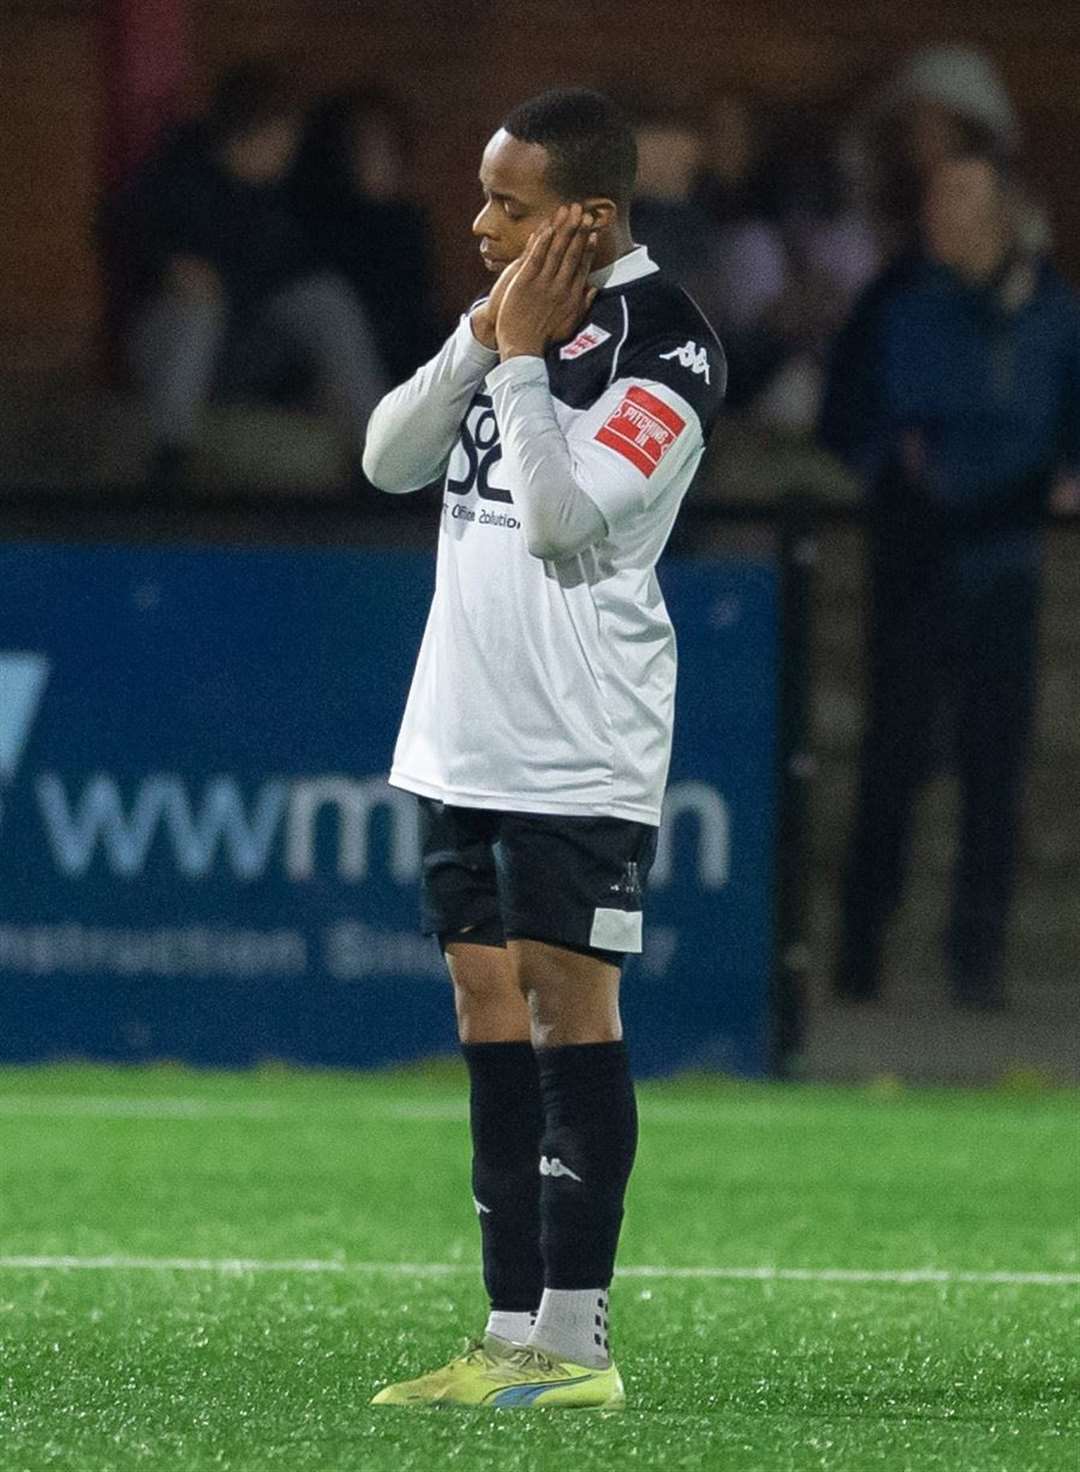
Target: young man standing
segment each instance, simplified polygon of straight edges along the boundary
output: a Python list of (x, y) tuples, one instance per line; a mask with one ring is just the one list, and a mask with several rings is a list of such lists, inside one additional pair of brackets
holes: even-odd
[(375, 1404), (620, 1407), (624, 1388), (608, 1351), (607, 1306), (626, 1187), (636, 1147), (636, 1108), (617, 1002), (622, 958), (641, 949), (642, 889), (652, 860), (670, 751), (675, 675), (674, 634), (653, 572), (721, 404), (727, 371), (721, 346), (697, 308), (631, 240), (628, 213), (637, 161), (632, 131), (606, 97), (578, 89), (549, 92), (516, 108), (489, 142), (479, 171), (485, 202), (473, 225), (484, 263), (498, 279), (434, 359), (380, 403), (370, 422), (363, 466), (371, 482), (389, 492), (409, 492), (446, 476), (435, 592), (389, 780), (419, 796), (422, 816), (424, 928), (438, 935), (452, 979), (460, 1037), (470, 1076), (474, 1187), (491, 1312), (484, 1337), (470, 1352), (431, 1374), (380, 1391)]

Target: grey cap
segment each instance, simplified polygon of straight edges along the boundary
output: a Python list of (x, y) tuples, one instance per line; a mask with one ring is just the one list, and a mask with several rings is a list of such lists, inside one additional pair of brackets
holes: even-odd
[(1015, 152), (1020, 143), (1021, 131), (1018, 116), (999, 73), (991, 60), (981, 50), (964, 46), (934, 46), (913, 53), (875, 99), (871, 111), (879, 115), (892, 113), (905, 104), (919, 99), (934, 102), (954, 113), (982, 124), (991, 131), (996, 141), (1009, 152)]

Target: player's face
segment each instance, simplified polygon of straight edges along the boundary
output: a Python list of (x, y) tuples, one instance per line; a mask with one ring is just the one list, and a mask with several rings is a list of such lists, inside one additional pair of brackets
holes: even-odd
[(496, 274), (523, 252), (531, 234), (550, 219), (563, 200), (552, 190), (547, 181), (548, 153), (542, 145), (524, 142), (499, 129), (485, 148), (479, 175), (485, 203), (472, 224), (473, 233), (479, 238), (481, 255), (487, 268)]

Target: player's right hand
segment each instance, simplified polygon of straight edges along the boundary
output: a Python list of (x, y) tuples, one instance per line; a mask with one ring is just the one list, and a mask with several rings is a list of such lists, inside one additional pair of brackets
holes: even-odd
[(588, 284), (598, 240), (594, 213), (578, 202), (558, 207), (550, 222), (534, 232), (522, 258), (521, 268), (506, 289), (496, 324), (496, 335), (501, 358), (523, 355), (542, 355), (549, 344), (571, 335), (594, 300), (597, 290)]
[(497, 278), (489, 296), (472, 311), (470, 321), (473, 334), (482, 345), (493, 351), (497, 350), (495, 326), (501, 304), (508, 288), (521, 266), (524, 258), (524, 254), (506, 266)]

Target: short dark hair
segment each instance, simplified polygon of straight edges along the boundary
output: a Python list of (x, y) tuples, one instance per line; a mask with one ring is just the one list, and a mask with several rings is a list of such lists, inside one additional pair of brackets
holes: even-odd
[(206, 118), (206, 130), (214, 145), (223, 146), (286, 118), (299, 118), (299, 99), (291, 81), (284, 69), (271, 61), (246, 61), (238, 64), (226, 71), (217, 84)]
[(549, 90), (516, 106), (503, 121), (504, 130), (520, 141), (542, 145), (549, 155), (548, 182), (553, 190), (566, 200), (581, 200), (588, 197), (605, 196), (624, 206), (632, 199), (637, 168), (637, 145), (629, 121), (612, 100), (600, 93), (586, 88), (561, 88)]

